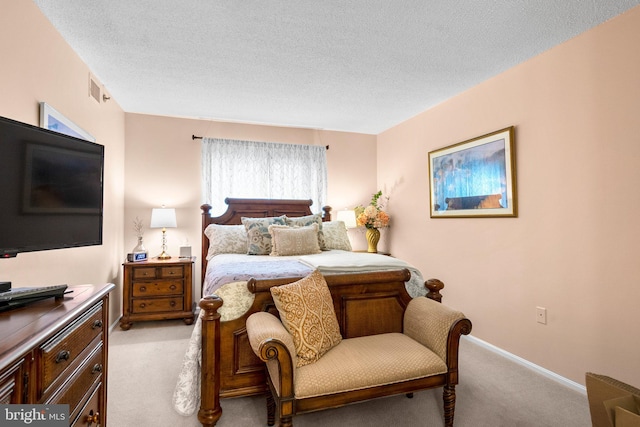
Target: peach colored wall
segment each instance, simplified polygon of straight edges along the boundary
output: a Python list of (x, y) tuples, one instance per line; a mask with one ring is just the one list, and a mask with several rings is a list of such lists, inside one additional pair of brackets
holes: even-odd
[[(90, 70), (66, 43), (31, 0), (3, 4), (0, 16), (0, 57), (2, 61), (0, 68), (0, 115), (34, 125), (39, 125), (39, 102), (45, 101), (96, 138), (97, 142), (105, 146), (104, 209), (103, 245), (90, 247), (25, 253), (19, 254), (16, 258), (0, 260), (0, 279), (13, 281), (13, 287), (44, 285), (65, 283), (70, 285), (90, 283), (119, 283), (121, 279), (120, 266), (123, 250), (122, 242), (124, 157), (124, 113), (115, 101), (100, 104), (88, 96), (88, 78)], [(116, 321), (120, 312), (120, 290), (112, 293), (111, 320)]]
[[(179, 255), (179, 247), (187, 242), (192, 246), (192, 254), (199, 257), (201, 240), (201, 190), (200, 181), (201, 141), (190, 138), (194, 134), (200, 136), (273, 142), (330, 145), (327, 155), (329, 183), (327, 203), (336, 209), (355, 206), (368, 200), (370, 194), (375, 192), (376, 178), (376, 139), (373, 135), (232, 123), (126, 113), (126, 148), (125, 165), (126, 173), (124, 238), (126, 251), (133, 249), (137, 242), (132, 225), (136, 217), (142, 219), (145, 225), (144, 242), (152, 257), (160, 253), (161, 230), (148, 228), (152, 208), (165, 204), (176, 209), (178, 228), (167, 230), (167, 243), (171, 256)], [(199, 297), (200, 279), (200, 257), (196, 263), (196, 293)]]
[[(391, 240), (391, 251), (417, 265), (427, 277), (436, 277), (445, 281), (444, 302), (462, 310), (472, 320), (474, 336), (583, 385), (586, 371), (606, 374), (632, 384), (640, 385), (640, 344), (635, 335), (640, 323), (636, 314), (640, 293), (640, 263), (638, 257), (640, 194), (637, 187), (640, 182), (640, 55), (640, 6), (391, 129), (378, 136), (378, 183), (391, 190), (390, 211), (394, 218)], [(427, 152), (509, 126), (515, 125), (519, 211), (519, 218), (429, 219)], [(536, 306), (547, 307), (548, 325), (536, 324)]]

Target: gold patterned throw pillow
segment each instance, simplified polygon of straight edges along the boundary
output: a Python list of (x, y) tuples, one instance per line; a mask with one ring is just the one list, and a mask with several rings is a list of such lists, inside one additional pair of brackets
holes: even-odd
[(320, 271), (316, 270), (305, 278), (290, 284), (274, 287), (270, 289), (274, 301), (280, 315), (282, 323), (292, 336), (297, 354), (297, 367), (299, 367), (313, 363), (320, 359), (324, 354), (339, 343), (342, 339), (336, 317), (330, 292), (327, 284)]

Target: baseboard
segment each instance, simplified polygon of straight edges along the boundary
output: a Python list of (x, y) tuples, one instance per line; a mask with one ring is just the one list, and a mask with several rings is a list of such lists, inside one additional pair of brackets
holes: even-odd
[(586, 387), (580, 384), (559, 375), (547, 369), (533, 363), (482, 340), (471, 335), (461, 337), (468, 340), (469, 340), (478, 345), (504, 357), (532, 370), (544, 376), (586, 395)]

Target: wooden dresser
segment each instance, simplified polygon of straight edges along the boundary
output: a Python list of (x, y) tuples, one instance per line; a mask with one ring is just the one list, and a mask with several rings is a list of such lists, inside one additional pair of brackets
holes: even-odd
[(139, 262), (127, 262), (123, 264), (124, 270), (123, 299), (123, 315), (120, 321), (120, 327), (124, 330), (128, 330), (133, 322), (182, 318), (187, 325), (193, 324), (194, 318), (193, 295), (193, 258), (173, 258), (166, 260), (160, 260), (156, 259)]
[(109, 293), (114, 288), (113, 284), (72, 286), (68, 290), (73, 292), (60, 299), (51, 298), (9, 311), (0, 313), (0, 404), (68, 404), (70, 426), (106, 426), (107, 368)]

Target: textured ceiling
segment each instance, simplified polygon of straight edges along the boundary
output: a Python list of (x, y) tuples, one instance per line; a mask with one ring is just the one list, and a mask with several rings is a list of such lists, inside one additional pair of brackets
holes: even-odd
[(384, 1), (380, 0), (264, 1), (212, 0), (33, 0), (126, 112), (337, 130), (377, 134), (497, 74), (583, 32), (639, 4), (640, 0), (476, 0), (469, 1), (433, 0)]

